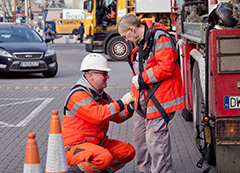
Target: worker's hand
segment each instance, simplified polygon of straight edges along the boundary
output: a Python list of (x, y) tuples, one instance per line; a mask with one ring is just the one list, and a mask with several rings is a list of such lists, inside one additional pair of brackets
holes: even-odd
[(132, 79), (132, 83), (135, 85), (136, 89), (140, 89), (138, 81), (138, 75), (134, 76)]
[(133, 93), (131, 92), (129, 92), (125, 94), (121, 99), (121, 100), (125, 106), (134, 101)]

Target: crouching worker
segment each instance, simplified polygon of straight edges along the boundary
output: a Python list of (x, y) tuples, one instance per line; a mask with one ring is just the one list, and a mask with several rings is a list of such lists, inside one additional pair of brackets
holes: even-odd
[(62, 128), (62, 132), (65, 149), (66, 159), (69, 166), (69, 173), (111, 173), (120, 169), (134, 158), (135, 154), (134, 148), (131, 144), (117, 140), (108, 138), (107, 133), (109, 126), (109, 122), (113, 121), (117, 123), (121, 123), (131, 117), (132, 117), (133, 111), (131, 104), (133, 98), (131, 93), (127, 93), (120, 99), (114, 102), (112, 99), (103, 89), (107, 87), (107, 80), (110, 78), (107, 71), (110, 71), (107, 60), (100, 54), (92, 53), (86, 56), (82, 61), (80, 70), (83, 72), (83, 76), (79, 80), (76, 85), (72, 88), (65, 102)]

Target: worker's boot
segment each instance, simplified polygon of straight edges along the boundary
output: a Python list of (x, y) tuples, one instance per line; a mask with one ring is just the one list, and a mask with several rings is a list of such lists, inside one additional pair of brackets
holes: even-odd
[(68, 173), (83, 173), (78, 166), (79, 165), (75, 165), (73, 166), (69, 166), (68, 169)]

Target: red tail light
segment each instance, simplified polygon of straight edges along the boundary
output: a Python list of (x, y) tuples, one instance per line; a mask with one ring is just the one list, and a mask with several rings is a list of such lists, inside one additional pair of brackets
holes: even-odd
[(205, 116), (204, 119), (205, 122), (208, 122), (209, 121), (209, 117)]

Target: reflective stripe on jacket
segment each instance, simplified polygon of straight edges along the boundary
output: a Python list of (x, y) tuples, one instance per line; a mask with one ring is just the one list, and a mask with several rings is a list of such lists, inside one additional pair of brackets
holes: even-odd
[[(147, 20), (142, 23), (147, 27), (145, 35), (145, 44), (143, 50), (143, 54), (145, 61), (146, 66), (143, 72), (139, 74), (138, 81), (141, 89), (145, 89), (147, 85), (148, 87), (152, 88), (154, 84), (163, 81), (159, 87), (154, 94), (158, 101), (162, 106), (167, 114), (185, 108), (184, 92), (183, 92), (181, 75), (179, 67), (177, 63), (177, 54), (174, 43), (172, 42), (165, 26), (159, 23), (153, 23)], [(158, 110), (150, 99), (147, 104), (146, 117), (148, 119), (152, 119), (161, 116), (160, 112)], [(128, 61), (131, 66), (133, 75), (135, 75), (133, 68), (133, 64), (137, 55), (139, 47), (136, 47), (132, 52)], [(139, 95), (139, 90), (136, 90), (135, 86), (132, 84), (133, 93), (136, 99), (135, 104), (135, 108), (137, 108), (138, 101)], [(144, 99), (147, 95), (146, 89), (144, 93)]]
[(114, 102), (108, 94), (104, 90), (100, 93), (94, 90), (84, 77), (82, 77), (77, 84), (71, 91), (68, 96), (65, 103), (63, 119), (62, 130), (64, 145), (65, 146), (76, 144), (84, 142), (89, 142), (99, 144), (106, 138), (109, 138), (106, 134), (108, 130), (109, 125), (109, 121), (113, 121), (117, 123), (120, 123), (126, 120), (132, 116), (133, 110), (131, 110), (129, 106), (124, 106), (121, 100)]

